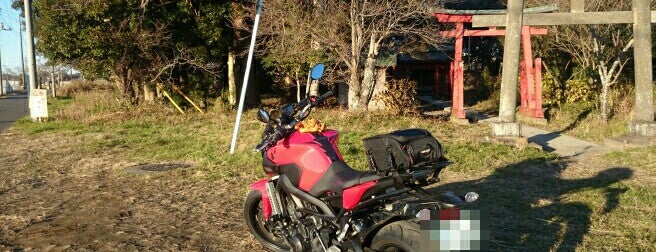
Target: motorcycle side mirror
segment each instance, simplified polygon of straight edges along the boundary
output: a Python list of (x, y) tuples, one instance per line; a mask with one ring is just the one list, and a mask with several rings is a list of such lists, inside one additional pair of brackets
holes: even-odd
[(257, 116), (256, 116), (259, 121), (265, 123), (269, 123), (270, 121), (270, 116), (269, 114), (264, 108), (260, 107), (257, 113)]
[(311, 75), (311, 79), (316, 80), (322, 78), (325, 69), (325, 65), (321, 63), (318, 64), (317, 64), (312, 68)]

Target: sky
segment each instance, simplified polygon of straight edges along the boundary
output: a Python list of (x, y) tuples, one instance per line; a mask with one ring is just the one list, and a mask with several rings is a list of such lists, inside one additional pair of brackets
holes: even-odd
[[(11, 31), (4, 30), (0, 32), (0, 43), (2, 67), (3, 70), (8, 69), (17, 72), (21, 67), (21, 60), (19, 30), (19, 11), (15, 10), (11, 7), (11, 3), (14, 0), (0, 0), (0, 23), (4, 24), (4, 29), (11, 28)], [(26, 44), (24, 46), (24, 56), (27, 60), (27, 47)], [(45, 62), (46, 60), (38, 58), (38, 62)], [(25, 34), (23, 31), (23, 42), (25, 43)]]

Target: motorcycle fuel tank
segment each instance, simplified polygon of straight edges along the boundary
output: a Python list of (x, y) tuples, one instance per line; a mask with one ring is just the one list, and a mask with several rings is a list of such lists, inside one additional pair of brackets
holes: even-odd
[(277, 165), (282, 166), (289, 165), (297, 167), (301, 170), (296, 172), (300, 173), (299, 188), (305, 191), (309, 191), (324, 174), (333, 162), (344, 160), (337, 147), (338, 131), (334, 130), (325, 130), (320, 133), (301, 133), (297, 131), (293, 133), (288, 137), (280, 141), (274, 146), (267, 151), (266, 156)]

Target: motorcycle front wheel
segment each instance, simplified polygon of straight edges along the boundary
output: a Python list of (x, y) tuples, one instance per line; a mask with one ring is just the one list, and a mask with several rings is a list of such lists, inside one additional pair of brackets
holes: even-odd
[(387, 252), (395, 252), (399, 251), (408, 252), (420, 252), (420, 228), (418, 223), (407, 221), (396, 221), (386, 225), (377, 232), (372, 241), (371, 248), (376, 251)]
[(267, 227), (262, 210), (262, 197), (260, 191), (250, 191), (247, 196), (244, 205), (244, 216), (248, 229), (259, 242), (268, 249), (272, 251), (290, 251), (290, 247), (286, 243), (282, 235), (275, 232)]

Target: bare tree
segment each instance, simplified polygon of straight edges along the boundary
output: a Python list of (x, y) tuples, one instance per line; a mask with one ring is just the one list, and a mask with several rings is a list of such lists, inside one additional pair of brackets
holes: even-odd
[[(375, 85), (384, 83), (376, 83), (375, 72), (375, 62), (381, 50), (388, 50), (393, 51), (406, 45), (421, 42), (437, 45), (445, 41), (438, 34), (439, 26), (436, 20), (432, 15), (433, 11), (440, 7), (439, 1), (417, 1), (413, 0), (399, 1), (388, 0), (370, 1), (351, 0), (349, 6), (339, 2), (325, 2), (321, 11), (327, 17), (337, 16), (335, 10), (348, 14), (345, 18), (349, 23), (337, 23), (326, 32), (324, 28), (317, 30), (316, 36), (323, 45), (329, 46), (339, 57), (349, 70), (349, 109), (366, 109), (368, 104), (371, 99)], [(334, 33), (339, 31), (346, 25), (350, 26), (350, 36), (346, 36), (342, 33)], [(342, 47), (336, 43), (343, 43)], [(350, 44), (350, 48), (343, 46)]]
[[(609, 89), (622, 77), (622, 72), (631, 55), (627, 53), (633, 44), (631, 24), (614, 24), (612, 25), (582, 25), (558, 26), (555, 31), (550, 33), (549, 46), (568, 53), (581, 70), (585, 72), (589, 79), (598, 81), (601, 85), (601, 93), (599, 97), (601, 116), (604, 121), (608, 120)], [(586, 11), (624, 11), (631, 10), (631, 1), (586, 0)], [(564, 0), (558, 5), (567, 8), (561, 11), (569, 11), (569, 0)]]
[(622, 48), (623, 39), (619, 31), (612, 38), (612, 42), (609, 43), (614, 47), (612, 56), (605, 53), (609, 50), (606, 50), (607, 44), (600, 42), (601, 38), (596, 35), (595, 29), (591, 27), (591, 29), (593, 36), (593, 45), (594, 51), (597, 61), (594, 67), (597, 71), (600, 82), (602, 86), (602, 91), (600, 101), (601, 116), (603, 121), (608, 121), (608, 108), (609, 90), (612, 85), (616, 84), (624, 67), (628, 60), (626, 56), (627, 51), (632, 47), (634, 40), (631, 38)]
[[(300, 100), (302, 91), (301, 84), (306, 82), (305, 80), (306, 74), (312, 65), (321, 62), (329, 61), (324, 50), (316, 44), (313, 39), (312, 34), (308, 29), (308, 23), (313, 18), (314, 7), (315, 3), (301, 0), (272, 0), (265, 3), (260, 32), (259, 48), (258, 53), (262, 59), (265, 66), (271, 70), (276, 80), (288, 86), (296, 85), (296, 98)], [(318, 85), (312, 85), (312, 89), (307, 91), (314, 95), (318, 95)]]
[(261, 36), (267, 40), (265, 49), (269, 54), (283, 45), (285, 57), (297, 59), (299, 63), (310, 58), (323, 56), (324, 58), (334, 60), (334, 65), (330, 68), (336, 72), (342, 82), (349, 82), (348, 102), (350, 109), (366, 109), (377, 84), (375, 74), (375, 61), (382, 50), (397, 51), (404, 46), (410, 44), (425, 43), (437, 45), (445, 41), (439, 36), (437, 20), (432, 16), (433, 11), (440, 7), (439, 1), (404, 0), (400, 1), (388, 0), (315, 1), (310, 3), (299, 0), (284, 1), (272, 0), (267, 3), (263, 25), (267, 31)]

